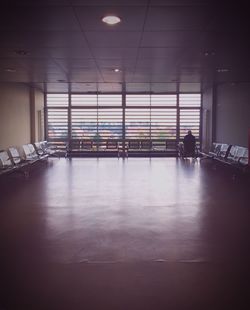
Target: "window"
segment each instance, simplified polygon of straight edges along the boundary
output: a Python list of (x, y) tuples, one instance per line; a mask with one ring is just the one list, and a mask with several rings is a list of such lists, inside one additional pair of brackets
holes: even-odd
[(192, 130), (191, 131), (196, 138), (198, 142), (200, 138), (200, 119), (201, 99), (201, 95), (199, 94), (180, 94), (179, 98), (180, 114), (180, 139), (182, 139), (186, 135), (188, 130)]
[(47, 135), (48, 139), (61, 139), (63, 140), (68, 138), (68, 95), (66, 94), (48, 94), (47, 97)]
[(141, 140), (145, 139), (154, 141), (165, 140), (177, 141), (178, 139), (182, 140), (188, 130), (191, 130), (199, 143), (200, 136), (201, 94), (126, 94), (125, 105), (122, 104), (122, 94), (47, 94), (46, 116), (47, 120), (47, 139), (53, 141), (68, 141), (69, 138), (73, 139), (108, 140), (122, 140), (125, 135), (125, 140)]
[(146, 109), (144, 108), (142, 109), (126, 109), (126, 117), (125, 115), (126, 120), (125, 127), (126, 135), (126, 139), (150, 139), (150, 109)]

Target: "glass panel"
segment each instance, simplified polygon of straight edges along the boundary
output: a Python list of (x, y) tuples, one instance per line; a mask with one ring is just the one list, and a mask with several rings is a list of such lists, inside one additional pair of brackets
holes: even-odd
[(99, 109), (98, 112), (98, 132), (101, 140), (102, 139), (121, 139), (122, 137), (122, 109)]
[(180, 107), (201, 107), (201, 94), (180, 94), (179, 99), (179, 103)]
[(151, 109), (151, 139), (176, 139), (176, 122), (177, 110), (175, 109)]
[(64, 139), (68, 137), (68, 110), (66, 109), (48, 109), (47, 115), (48, 123), (48, 138), (52, 139), (56, 138), (60, 138)]
[(93, 95), (86, 95), (78, 94), (76, 95), (71, 95), (71, 105), (74, 106), (97, 106), (97, 95), (91, 94)]
[(68, 103), (68, 98), (69, 98), (68, 94), (47, 94), (47, 106), (50, 107), (67, 107), (69, 102)]
[(122, 95), (98, 95), (98, 106), (121, 106), (122, 104)]
[(177, 95), (152, 95), (151, 98), (151, 106), (176, 106), (177, 104)]
[(180, 110), (180, 138), (183, 139), (183, 138), (187, 133), (188, 130), (191, 130), (193, 135), (198, 139), (199, 139), (200, 119), (200, 110), (196, 109), (190, 109), (186, 110)]
[(149, 139), (150, 137), (150, 109), (126, 109), (126, 115), (125, 113), (126, 121), (126, 125), (125, 123), (126, 131), (126, 139)]
[(89, 139), (97, 137), (97, 109), (72, 109), (71, 116), (72, 136), (72, 138), (77, 139)]
[(126, 95), (126, 106), (150, 106), (150, 95)]

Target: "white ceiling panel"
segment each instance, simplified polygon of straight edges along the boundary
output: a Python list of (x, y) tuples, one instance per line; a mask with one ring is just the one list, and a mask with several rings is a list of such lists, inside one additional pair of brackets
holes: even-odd
[(172, 6), (168, 7), (150, 7), (148, 12), (146, 21), (145, 26), (145, 30), (148, 31), (171, 30), (191, 30), (202, 31), (208, 24), (211, 19), (211, 17), (208, 11), (205, 7), (179, 7)]
[(87, 82), (85, 83), (92, 82), (103, 82), (103, 78), (102, 77), (97, 71), (89, 70), (73, 70), (69, 75), (69, 77), (70, 81), (75, 82)]
[(142, 38), (141, 47), (188, 47), (193, 46), (197, 44), (197, 37), (201, 37), (201, 32), (197, 31), (153, 31), (151, 32), (144, 32)]
[(161, 70), (169, 71), (170, 69), (172, 70), (176, 69), (176, 67), (171, 58), (159, 58), (155, 59), (151, 58), (141, 58), (143, 59), (138, 59), (136, 67), (139, 68), (144, 68), (144, 70), (150, 70), (156, 68), (161, 68)]
[(139, 50), (138, 57), (141, 58), (150, 58), (154, 59), (161, 58), (165, 58), (173, 60), (177, 58), (178, 58), (182, 51), (182, 49), (180, 48), (148, 48), (144, 47), (146, 48), (140, 48)]
[(134, 67), (136, 63), (136, 57), (132, 58), (125, 58), (103, 59), (96, 59), (96, 62), (100, 68), (107, 67), (105, 68), (110, 68), (114, 69), (115, 68), (124, 69)]
[(76, 47), (74, 48), (56, 48), (50, 49), (50, 56), (54, 58), (66, 58), (79, 59), (83, 58), (87, 59), (91, 59), (92, 57), (92, 55), (89, 49), (88, 48), (84, 48)]
[(137, 53), (137, 49), (135, 48), (93, 48), (92, 50), (95, 58), (98, 59), (116, 59), (131, 58), (135, 58)]
[(24, 31), (15, 31), (11, 30), (13, 31), (2, 32), (0, 44), (1, 47), (23, 47), (21, 48), (40, 47), (42, 48), (47, 47), (57, 47), (61, 48), (68, 47), (86, 47), (87, 45), (86, 41), (84, 37), (81, 32), (74, 31), (28, 31), (30, 32)]
[(150, 5), (155, 6), (185, 6), (204, 5), (208, 5), (210, 1), (211, 4), (211, 0), (150, 0)]
[(2, 2), (7, 4), (10, 6), (14, 4), (18, 5), (19, 6), (46, 6), (50, 5), (55, 6), (64, 6), (69, 4), (69, 0), (45, 0), (41, 1), (27, 0), (17, 1), (19, 0), (2, 0)]
[(136, 0), (132, 1), (130, 0), (70, 0), (71, 4), (75, 5), (94, 6), (135, 6), (142, 6), (147, 5), (148, 1), (149, 0)]
[(70, 7), (55, 6), (45, 7), (31, 7), (33, 6), (15, 8), (11, 7), (3, 7), (2, 5), (0, 12), (0, 29), (7, 30), (25, 30), (29, 31), (40, 30), (67, 31), (79, 31), (79, 25), (76, 20), (73, 9)]
[(90, 47), (121, 47), (138, 47), (140, 41), (141, 33), (139, 32), (90, 32), (86, 32), (86, 37)]
[(68, 72), (68, 71), (73, 70), (87, 70), (91, 69), (96, 70), (96, 65), (94, 61), (95, 60), (89, 59), (54, 59), (54, 61)]

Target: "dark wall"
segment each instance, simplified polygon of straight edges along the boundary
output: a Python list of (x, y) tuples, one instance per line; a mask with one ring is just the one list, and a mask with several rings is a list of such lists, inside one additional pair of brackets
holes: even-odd
[(250, 127), (250, 83), (242, 83), (240, 84), (226, 84), (218, 85), (217, 88), (216, 100), (217, 104), (216, 113), (216, 142), (220, 142), (239, 145), (248, 147), (248, 131)]

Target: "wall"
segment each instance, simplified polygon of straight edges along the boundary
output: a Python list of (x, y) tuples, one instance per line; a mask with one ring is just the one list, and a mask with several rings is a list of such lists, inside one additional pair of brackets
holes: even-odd
[(229, 84), (219, 85), (217, 88), (217, 93), (216, 126), (216, 142), (220, 142), (239, 145), (248, 147), (248, 131), (250, 127), (250, 83), (242, 83), (240, 84)]
[(1, 83), (0, 86), (0, 149), (5, 149), (10, 146), (16, 146), (30, 142), (30, 108), (29, 91), (29, 87), (21, 84), (15, 84)]
[(203, 106), (202, 113), (202, 148), (204, 151), (208, 151), (212, 142), (213, 136), (213, 86), (211, 85), (205, 85), (203, 89), (202, 102), (202, 108)]

